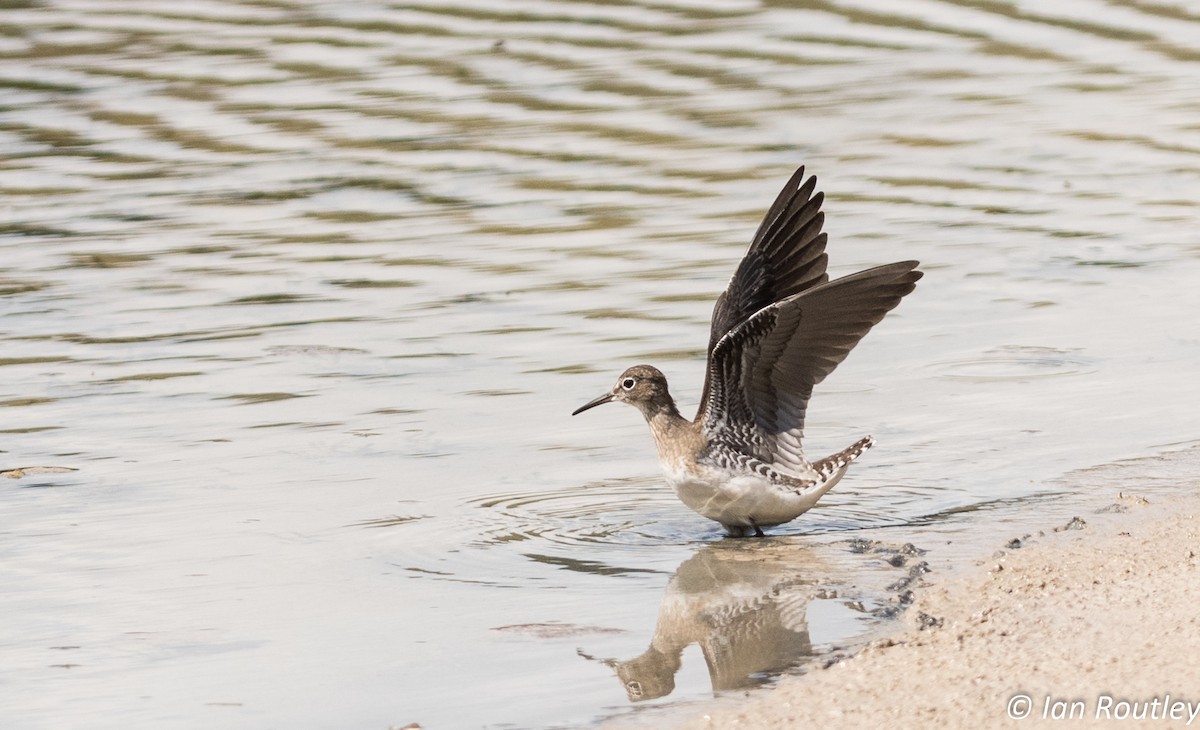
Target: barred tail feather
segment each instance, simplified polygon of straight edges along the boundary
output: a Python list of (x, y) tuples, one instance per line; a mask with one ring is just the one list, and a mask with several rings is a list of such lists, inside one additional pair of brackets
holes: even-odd
[(813, 467), (820, 475), (823, 481), (840, 471), (844, 471), (846, 467), (868, 449), (874, 445), (874, 440), (872, 436), (868, 435), (843, 450), (814, 463)]

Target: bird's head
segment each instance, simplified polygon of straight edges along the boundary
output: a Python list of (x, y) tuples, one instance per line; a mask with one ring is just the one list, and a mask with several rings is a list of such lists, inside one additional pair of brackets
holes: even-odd
[(611, 390), (583, 405), (571, 414), (575, 415), (608, 402), (617, 401), (627, 403), (636, 407), (649, 418), (662, 409), (675, 410), (674, 403), (669, 393), (666, 378), (658, 369), (648, 365), (636, 365), (625, 370), (620, 376)]

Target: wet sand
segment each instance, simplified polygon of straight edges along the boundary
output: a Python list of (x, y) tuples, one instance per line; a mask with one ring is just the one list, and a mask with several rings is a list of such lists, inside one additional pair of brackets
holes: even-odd
[(679, 728), (896, 727), (924, 728), (1082, 726), (1151, 720), (1164, 727), (1200, 726), (1200, 497), (1156, 499), (1153, 505), (1138, 497), (1120, 496), (1110, 512), (1084, 515), (1085, 528), (1054, 530), (1052, 525), (1017, 548), (1002, 549), (972, 573), (926, 588), (907, 614), (908, 629), (898, 637), (881, 640), (842, 662), (782, 681), (774, 690), (691, 707), (671, 717)]

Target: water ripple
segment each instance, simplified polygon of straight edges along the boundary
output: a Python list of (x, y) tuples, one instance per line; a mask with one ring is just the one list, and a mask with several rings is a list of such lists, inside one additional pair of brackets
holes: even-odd
[(563, 546), (596, 544), (631, 547), (690, 544), (720, 530), (698, 522), (695, 515), (678, 503), (673, 493), (659, 479), (632, 478), (620, 480), (606, 480), (553, 491), (505, 493), (473, 499), (468, 506), (486, 510), (487, 514), (477, 518), (481, 532), (478, 542), (485, 545), (527, 540), (535, 537)]
[(929, 366), (943, 377), (976, 382), (1017, 382), (1035, 379), (1085, 375), (1097, 371), (1098, 365), (1076, 352), (1048, 347), (1014, 346), (1004, 346), (989, 351), (979, 358), (956, 360), (933, 363)]

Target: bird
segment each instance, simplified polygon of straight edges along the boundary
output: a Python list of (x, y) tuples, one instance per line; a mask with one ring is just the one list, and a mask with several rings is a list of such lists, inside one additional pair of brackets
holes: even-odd
[(883, 265), (829, 280), (823, 210), (824, 195), (802, 165), (792, 175), (766, 213), (737, 269), (714, 305), (707, 354), (705, 383), (696, 416), (691, 421), (681, 416), (664, 374), (653, 365), (637, 364), (623, 371), (611, 389), (575, 410), (572, 416), (613, 401), (637, 407), (648, 423), (667, 482), (685, 506), (718, 523), (733, 537), (764, 536), (763, 529), (786, 524), (812, 508), (845, 474), (848, 467), (875, 443), (870, 435), (823, 459), (809, 461), (802, 447), (806, 413), (813, 389), (841, 363), (860, 340), (910, 293), (923, 275), (914, 259)]

